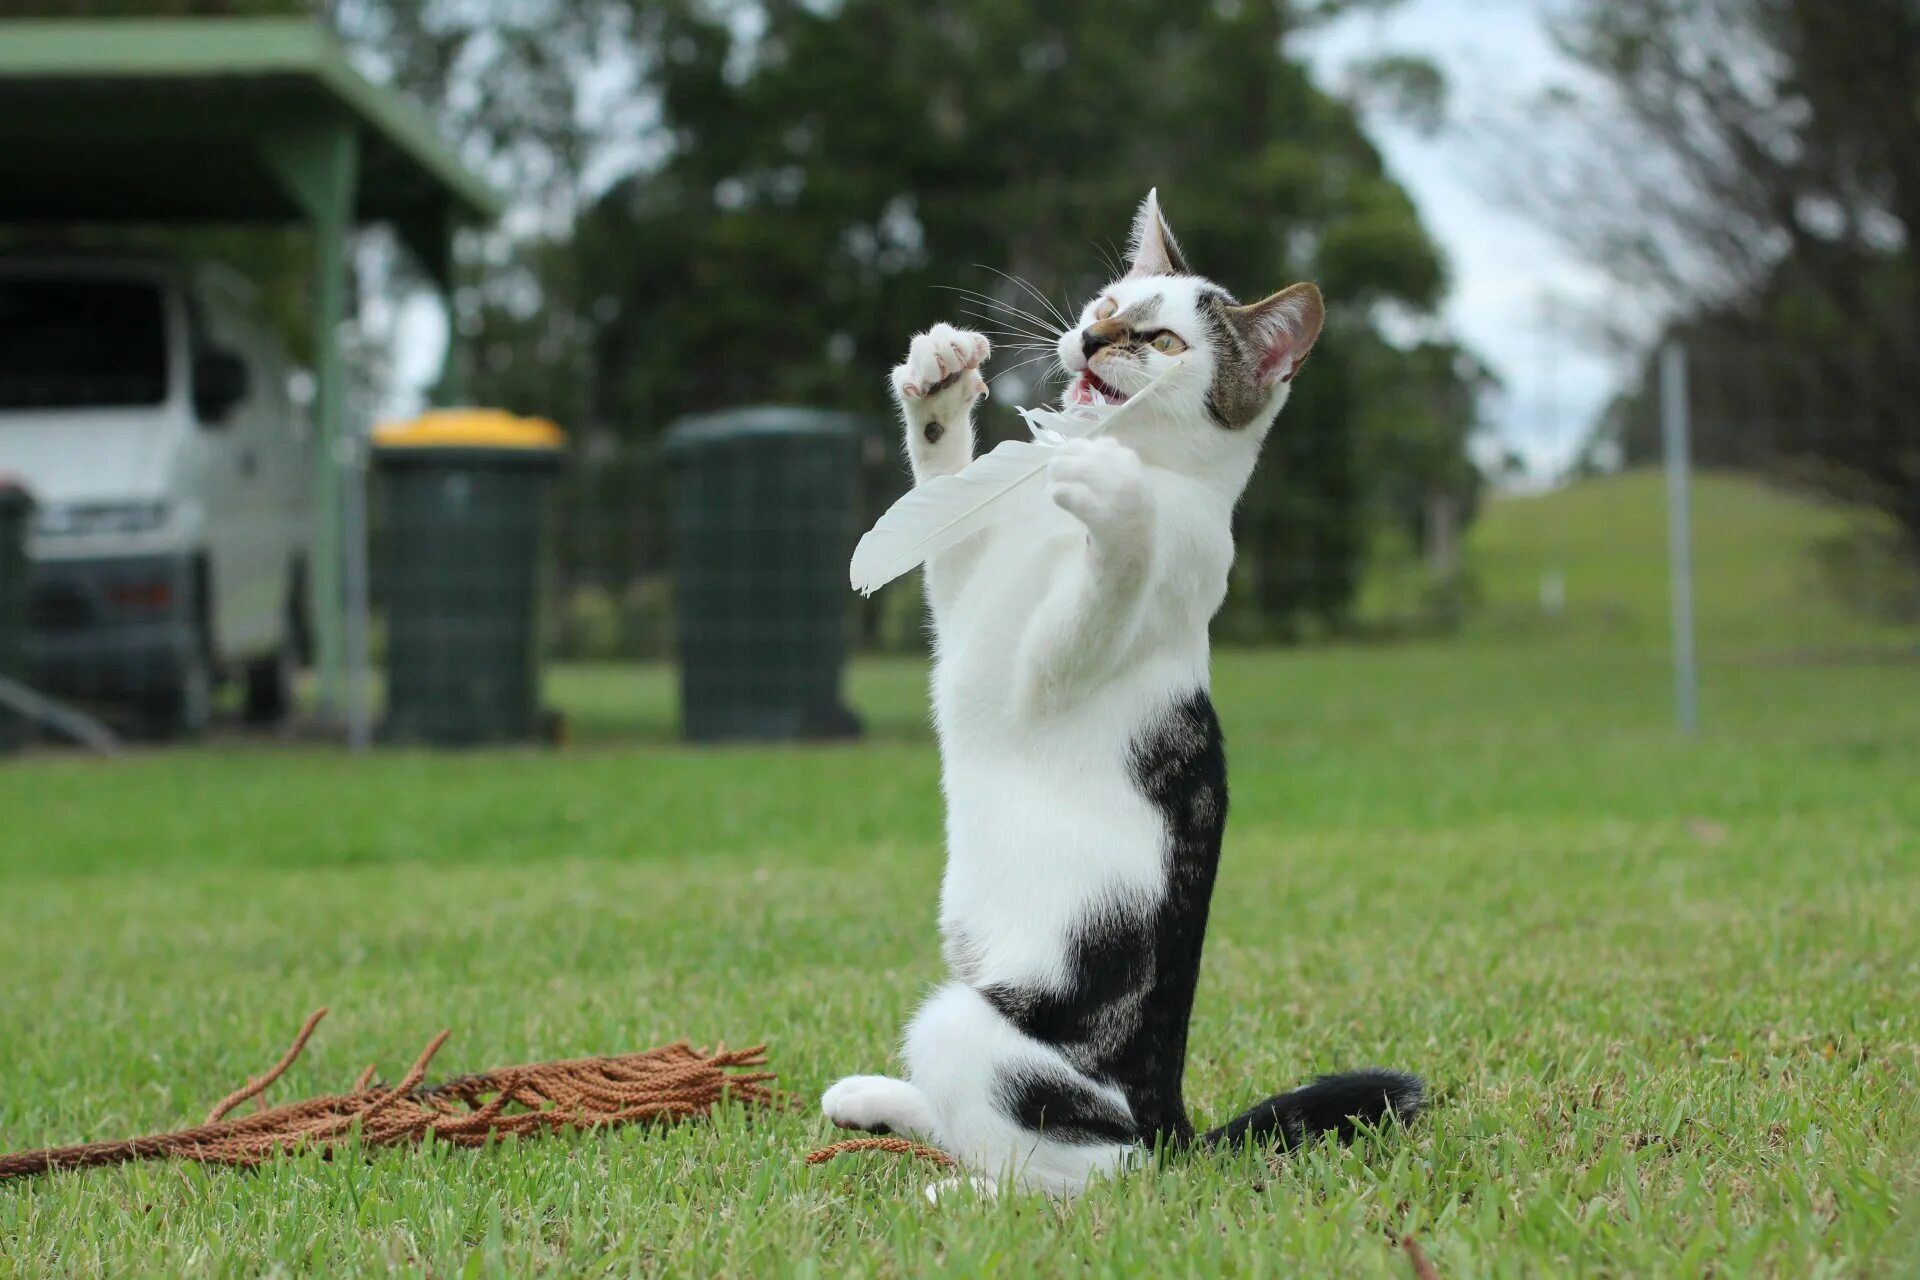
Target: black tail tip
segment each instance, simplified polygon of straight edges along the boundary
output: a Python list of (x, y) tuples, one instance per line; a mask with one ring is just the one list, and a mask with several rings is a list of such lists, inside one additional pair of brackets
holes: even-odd
[(1318, 1076), (1315, 1081), (1284, 1096), (1298, 1100), (1298, 1110), (1307, 1118), (1310, 1132), (1340, 1130), (1343, 1139), (1351, 1136), (1355, 1120), (1378, 1126), (1390, 1117), (1405, 1125), (1426, 1109), (1428, 1098), (1424, 1079), (1407, 1072), (1382, 1068), (1370, 1068), (1350, 1072)]
[(1363, 1125), (1374, 1128), (1391, 1118), (1402, 1124), (1409, 1123), (1427, 1108), (1427, 1089), (1422, 1078), (1402, 1071), (1376, 1068), (1320, 1076), (1310, 1083), (1264, 1101), (1232, 1121), (1202, 1136), (1208, 1144), (1239, 1145), (1250, 1139), (1294, 1148), (1322, 1135), (1334, 1135), (1340, 1142), (1350, 1141)]

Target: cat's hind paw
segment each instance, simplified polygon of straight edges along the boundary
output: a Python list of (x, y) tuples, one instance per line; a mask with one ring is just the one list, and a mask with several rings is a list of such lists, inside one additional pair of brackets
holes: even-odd
[(931, 1113), (923, 1094), (907, 1081), (876, 1075), (857, 1075), (840, 1079), (826, 1091), (821, 1100), (822, 1114), (836, 1127), (878, 1134), (903, 1133), (927, 1133), (931, 1127)]
[(937, 1206), (944, 1201), (962, 1198), (968, 1196), (984, 1200), (996, 1200), (1000, 1189), (995, 1182), (975, 1176), (958, 1176), (930, 1184), (924, 1188), (923, 1193), (929, 1204)]

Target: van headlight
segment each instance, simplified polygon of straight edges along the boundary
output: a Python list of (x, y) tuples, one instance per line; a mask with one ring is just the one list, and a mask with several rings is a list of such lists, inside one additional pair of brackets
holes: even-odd
[(144, 533), (160, 528), (168, 522), (169, 508), (165, 502), (128, 502), (124, 503), (83, 503), (54, 505), (41, 509), (35, 518), (34, 531), (37, 536), (47, 538), (76, 538)]

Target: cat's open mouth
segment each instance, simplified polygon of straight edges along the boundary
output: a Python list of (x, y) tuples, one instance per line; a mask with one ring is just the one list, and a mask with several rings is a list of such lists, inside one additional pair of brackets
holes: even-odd
[(1128, 394), (1113, 387), (1101, 379), (1090, 368), (1081, 370), (1069, 385), (1066, 397), (1067, 403), (1084, 404), (1101, 403), (1116, 405), (1124, 403), (1128, 398)]

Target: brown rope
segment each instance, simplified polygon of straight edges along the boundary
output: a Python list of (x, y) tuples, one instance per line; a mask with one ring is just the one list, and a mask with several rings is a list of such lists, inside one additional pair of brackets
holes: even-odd
[(257, 1097), (279, 1079), (304, 1050), (315, 1029), (330, 1010), (322, 1006), (309, 1014), (296, 1036), (293, 1043), (275, 1066), (264, 1075), (230, 1094), (211, 1109), (204, 1123), (210, 1125), (220, 1120), (243, 1101)]
[(784, 1105), (789, 1098), (769, 1085), (776, 1073), (746, 1069), (766, 1065), (765, 1046), (703, 1053), (683, 1041), (640, 1053), (539, 1063), (464, 1076), (438, 1086), (422, 1087), (428, 1066), (451, 1032), (437, 1034), (394, 1088), (373, 1087), (374, 1069), (369, 1066), (349, 1093), (306, 1099), (228, 1120), (231, 1110), (271, 1087), (298, 1058), (326, 1010), (310, 1014), (289, 1050), (271, 1070), (224, 1098), (198, 1127), (171, 1133), (0, 1156), (0, 1182), (65, 1169), (91, 1168), (150, 1159), (175, 1158), (247, 1167), (305, 1145), (331, 1157), (333, 1142), (358, 1130), (360, 1143), (370, 1146), (417, 1144), (432, 1138), (463, 1147), (480, 1147), (497, 1135), (528, 1136), (703, 1116), (726, 1098), (765, 1108)]
[(1440, 1280), (1439, 1274), (1416, 1239), (1411, 1234), (1401, 1236), (1399, 1243), (1402, 1249), (1406, 1254), (1414, 1271), (1416, 1280)]
[(842, 1140), (811, 1152), (805, 1159), (805, 1164), (810, 1166), (822, 1164), (844, 1153), (859, 1151), (880, 1151), (914, 1156), (944, 1167), (957, 1167), (957, 1161), (945, 1152), (900, 1137), (872, 1137), (868, 1138)]

